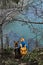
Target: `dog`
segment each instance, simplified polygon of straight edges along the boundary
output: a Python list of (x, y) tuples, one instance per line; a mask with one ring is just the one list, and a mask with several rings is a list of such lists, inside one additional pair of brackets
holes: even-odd
[(14, 47), (15, 51), (14, 49), (15, 53), (15, 58), (20, 58), (21, 57), (20, 52), (20, 48), (18, 47), (19, 41), (14, 41)]

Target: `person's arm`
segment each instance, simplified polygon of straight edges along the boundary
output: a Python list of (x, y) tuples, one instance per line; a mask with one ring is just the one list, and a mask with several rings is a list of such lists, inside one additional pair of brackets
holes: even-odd
[(20, 47), (22, 47), (22, 44), (20, 44)]

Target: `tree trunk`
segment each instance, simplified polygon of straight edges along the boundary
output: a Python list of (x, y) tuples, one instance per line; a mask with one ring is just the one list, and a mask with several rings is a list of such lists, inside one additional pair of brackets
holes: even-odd
[(2, 28), (2, 24), (0, 24), (0, 34), (1, 46), (1, 52), (3, 52), (3, 35)]
[(37, 34), (36, 32), (36, 49), (38, 47), (38, 43)]

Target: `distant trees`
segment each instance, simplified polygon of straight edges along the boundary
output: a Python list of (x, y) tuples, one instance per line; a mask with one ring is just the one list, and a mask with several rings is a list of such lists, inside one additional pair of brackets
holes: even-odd
[(16, 3), (17, 5), (20, 0), (3, 0), (1, 1), (0, 2), (1, 8), (5, 8), (9, 7), (10, 8), (12, 2)]
[(17, 5), (20, 0), (11, 0), (14, 2), (15, 2)]
[(6, 36), (6, 47), (9, 48), (9, 39), (7, 35)]
[[(40, 29), (36, 28), (34, 26), (33, 24), (43, 24), (43, 22), (31, 22), (31, 20), (30, 19), (27, 21), (26, 20), (22, 20), (22, 17), (21, 20), (20, 19), (14, 19), (16, 21), (24, 22), (25, 23), (28, 24), (29, 22), (31, 24), (30, 27), (32, 31), (36, 36), (35, 35), (36, 43), (37, 43), (36, 46), (39, 46), (37, 45), (39, 43), (37, 42), (37, 36), (39, 35), (37, 33), (39, 33), (40, 32)], [(37, 15), (37, 17), (39, 17), (42, 18), (43, 17), (43, 15), (42, 15), (43, 12), (42, 12), (42, 9), (39, 8), (39, 10), (38, 10), (38, 8), (36, 7), (36, 5), (38, 6), (40, 3), (38, 5), (37, 4), (36, 5), (33, 4), (34, 1), (32, 2), (31, 3), (29, 2), (27, 3), (27, 6), (25, 8), (26, 9), (26, 12), (29, 12), (27, 10), (29, 6), (29, 8), (31, 7), (31, 9), (33, 8), (35, 10), (33, 11), (34, 12), (34, 15)], [(9, 3), (8, 7), (9, 6), (10, 9), (10, 6), (11, 5), (10, 2), (15, 2), (17, 5), (20, 0), (0, 0), (2, 2), (2, 7), (5, 8), (7, 7), (7, 5)], [(13, 19), (14, 17), (9, 14), (12, 14), (14, 12), (14, 10), (12, 11), (10, 10), (10, 12), (8, 11), (5, 15), (8, 14), (7, 16), (5, 16), (5, 19), (8, 17), (9, 18), (8, 16), (10, 15), (11, 18)], [(23, 14), (20, 12), (21, 14), (25, 16), (24, 12)], [(35, 18), (35, 21), (36, 21), (36, 18)], [(24, 4), (22, 3), (22, 5)], [(39, 10), (41, 11), (39, 12)], [(3, 39), (1, 38), (1, 40)], [(28, 19), (28, 16), (27, 16)], [(36, 31), (39, 30), (39, 31)], [(10, 13), (10, 12), (12, 12)], [(36, 33), (36, 32), (38, 32)], [(2, 46), (3, 47), (3, 45)], [(30, 1), (30, 0), (29, 0)], [(30, 3), (30, 4), (29, 3)], [(41, 7), (42, 8), (42, 7)], [(18, 10), (17, 10), (18, 11)], [(35, 11), (35, 12), (34, 11)], [(38, 12), (39, 12), (39, 13)], [(40, 15), (39, 15), (40, 14)], [(25, 18), (26, 18), (26, 17)], [(31, 17), (30, 18), (31, 18)], [(9, 20), (9, 19), (8, 19)], [(41, 33), (40, 34), (41, 34)], [(42, 36), (43, 37), (43, 36)]]

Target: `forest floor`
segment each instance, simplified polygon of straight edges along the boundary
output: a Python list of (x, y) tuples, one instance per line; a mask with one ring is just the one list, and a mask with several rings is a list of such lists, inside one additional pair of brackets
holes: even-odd
[[(0, 61), (0, 65), (43, 65), (43, 49), (36, 49), (31, 52), (28, 52), (27, 55), (18, 59), (19, 58), (15, 58), (15, 53), (11, 54), (12, 53), (8, 54), (3, 55), (3, 58), (2, 56), (1, 58), (2, 55), (0, 55), (0, 59), (2, 59)], [(36, 64), (34, 64), (34, 60), (36, 63)], [(18, 55), (18, 57), (19, 57), (19, 56)], [(38, 62), (39, 63), (37, 63), (37, 62)]]

